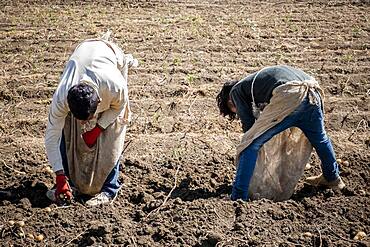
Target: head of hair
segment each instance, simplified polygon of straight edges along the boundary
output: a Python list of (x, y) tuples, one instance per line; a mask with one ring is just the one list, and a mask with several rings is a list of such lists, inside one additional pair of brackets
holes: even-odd
[(98, 94), (94, 88), (89, 85), (85, 83), (80, 83), (75, 85), (69, 89), (68, 93), (67, 98), (68, 105), (73, 116), (79, 120), (88, 120), (96, 111), (98, 105), (100, 101)]
[(219, 110), (221, 115), (226, 117), (227, 116), (232, 120), (236, 118), (236, 113), (232, 112), (229, 107), (228, 104), (228, 102), (230, 98), (230, 92), (233, 86), (239, 81), (236, 80), (232, 80), (234, 81), (229, 81), (225, 82), (221, 90), (217, 96), (216, 99)]

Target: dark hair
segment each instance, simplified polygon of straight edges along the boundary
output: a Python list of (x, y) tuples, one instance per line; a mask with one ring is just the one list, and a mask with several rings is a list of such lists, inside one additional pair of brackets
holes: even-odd
[(217, 96), (216, 99), (218, 107), (220, 111), (220, 114), (226, 117), (227, 115), (232, 120), (236, 118), (236, 113), (233, 112), (229, 109), (228, 104), (227, 105), (230, 96), (229, 95), (232, 88), (238, 81), (236, 80), (232, 80), (234, 81), (229, 81), (225, 82), (220, 92)]
[(70, 110), (74, 117), (80, 120), (86, 120), (95, 113), (100, 100), (98, 95), (95, 89), (89, 85), (85, 83), (80, 83), (70, 88), (68, 92), (67, 99)]

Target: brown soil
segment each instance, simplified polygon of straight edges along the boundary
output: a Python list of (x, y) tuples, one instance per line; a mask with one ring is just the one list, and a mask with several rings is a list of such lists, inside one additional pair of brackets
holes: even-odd
[[(80, 3), (69, 1), (8, 1), (0, 0), (0, 245), (5, 246), (273, 246), (370, 246), (370, 165), (369, 109), (370, 79), (370, 2), (365, 0), (263, 1), (211, 1), (181, 0), (131, 1), (130, 5), (121, 1), (87, 1)], [(263, 200), (244, 203), (228, 201), (235, 169), (233, 164), (235, 149), (241, 135), (241, 127), (237, 121), (231, 123), (218, 115), (214, 99), (223, 82), (229, 79), (239, 79), (264, 66), (283, 63), (299, 67), (315, 76), (320, 82), (326, 93), (326, 127), (335, 147), (337, 158), (342, 159), (341, 174), (348, 187), (341, 192), (321, 188), (317, 189), (303, 183), (304, 177), (320, 173), (319, 162), (315, 153), (311, 159), (312, 168), (306, 171), (291, 199), (282, 203)], [(129, 86), (134, 118), (128, 131), (127, 148), (122, 160), (122, 180), (126, 185), (113, 204), (94, 208), (87, 208), (77, 201), (68, 207), (59, 207), (49, 202), (45, 195), (47, 188), (52, 186), (54, 178), (45, 168), (48, 164), (43, 143), (48, 107), (66, 60), (76, 44), (84, 39), (99, 36), (108, 29), (112, 30), (117, 43), (140, 60), (141, 66), (130, 74)], [(354, 238), (360, 230), (369, 235), (361, 240)], [(29, 235), (44, 234), (43, 241), (32, 239)], [(10, 225), (9, 220), (26, 222), (24, 226)]]

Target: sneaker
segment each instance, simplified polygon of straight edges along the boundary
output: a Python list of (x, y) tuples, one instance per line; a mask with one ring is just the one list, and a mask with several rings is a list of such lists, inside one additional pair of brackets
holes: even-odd
[(110, 203), (112, 200), (112, 198), (105, 192), (100, 192), (100, 193), (96, 195), (92, 198), (87, 201), (86, 200), (86, 205), (89, 206), (98, 206), (98, 205)]
[(324, 186), (333, 189), (342, 190), (345, 186), (345, 184), (341, 178), (342, 177), (338, 177), (336, 180), (328, 182), (324, 177), (323, 174), (320, 174), (320, 175), (309, 177), (305, 180), (305, 182), (313, 186)]

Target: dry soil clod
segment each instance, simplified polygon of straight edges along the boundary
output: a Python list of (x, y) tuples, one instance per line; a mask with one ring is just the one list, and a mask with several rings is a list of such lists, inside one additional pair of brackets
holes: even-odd
[(345, 160), (347, 161), (343, 161), (342, 164), (342, 165), (347, 166), (349, 166), (349, 161)]
[(48, 165), (45, 169), (46, 172), (50, 174), (53, 174), (53, 171)]
[(361, 190), (358, 191), (361, 196), (366, 196), (366, 191), (361, 189)]
[(19, 227), (24, 227), (25, 226), (25, 222), (23, 221), (18, 221), (17, 224)]
[(35, 239), (40, 242), (44, 240), (44, 236), (41, 234), (40, 234), (36, 236)]
[(365, 238), (367, 236), (365, 232), (361, 231), (360, 231), (355, 235), (354, 240), (361, 240)]

